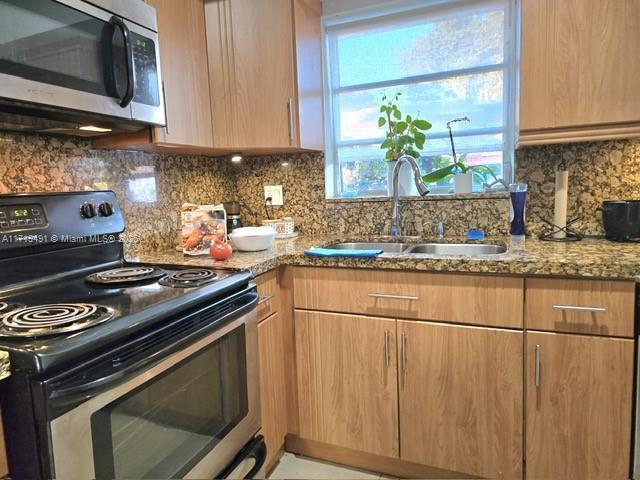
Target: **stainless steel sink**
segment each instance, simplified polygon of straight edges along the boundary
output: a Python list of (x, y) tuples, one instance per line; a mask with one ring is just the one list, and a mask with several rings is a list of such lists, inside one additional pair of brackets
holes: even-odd
[(355, 242), (353, 243), (339, 243), (330, 245), (326, 247), (330, 249), (347, 250), (381, 250), (385, 253), (401, 253), (411, 246), (411, 244), (384, 242), (373, 242), (369, 243), (365, 242)]
[(443, 244), (434, 243), (432, 244), (417, 244), (410, 247), (405, 253), (408, 254), (421, 254), (440, 255), (444, 256), (451, 255), (467, 256), (486, 255), (497, 255), (507, 252), (506, 247), (498, 245), (472, 244)]
[(506, 247), (498, 245), (472, 244), (454, 244), (438, 243), (416, 244), (385, 242), (354, 242), (350, 243), (338, 243), (327, 246), (326, 248), (342, 250), (381, 250), (386, 253), (423, 254), (446, 256), (466, 256), (489, 255), (497, 255), (507, 252)]

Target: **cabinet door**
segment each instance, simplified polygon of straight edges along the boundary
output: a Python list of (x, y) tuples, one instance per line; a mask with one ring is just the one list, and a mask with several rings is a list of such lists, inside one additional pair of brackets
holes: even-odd
[(549, 333), (528, 332), (526, 336), (527, 380), (526, 419), (527, 479), (629, 479), (632, 412), (633, 359), (634, 345), (631, 340)]
[(637, 84), (640, 73), (637, 46), (640, 41), (640, 2), (636, 0), (522, 0), (520, 114), (520, 131), (554, 129), (640, 122), (640, 89)]
[(523, 333), (485, 328), (456, 326), (410, 321), (398, 321), (400, 388), (400, 433), (401, 459), (468, 475), (492, 478), (522, 478), (523, 454)]
[(154, 128), (154, 142), (189, 146), (212, 147), (213, 143), (206, 41), (204, 7), (203, 0), (147, 0), (149, 4), (156, 8), (157, 14), (163, 84), (166, 102), (167, 124), (166, 128)]
[(221, 137), (214, 131), (216, 147), (261, 148), (288, 148), (296, 144), (295, 119), (296, 102), (294, 72), (295, 64), (292, 1), (288, 0), (216, 0), (207, 3), (207, 31), (213, 102), (212, 112), (214, 126), (232, 123), (233, 131), (224, 127)]
[(287, 432), (287, 409), (285, 367), (285, 331), (282, 318), (279, 313), (275, 313), (258, 325), (259, 358), (260, 364), (260, 385), (262, 429), (267, 448), (267, 458), (265, 464), (270, 467), (283, 447), (285, 436)]
[(369, 317), (295, 310), (295, 327), (299, 416), (299, 434), (302, 438), (385, 456), (397, 458), (399, 453), (398, 434), (397, 374), (395, 352), (395, 320)]

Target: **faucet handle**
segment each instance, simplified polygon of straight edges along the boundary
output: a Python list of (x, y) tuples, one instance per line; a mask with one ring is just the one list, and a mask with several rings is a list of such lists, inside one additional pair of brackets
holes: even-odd
[(434, 227), (435, 225), (435, 233), (437, 237), (441, 239), (444, 238), (446, 229), (445, 224), (443, 220), (440, 220), (436, 222), (434, 221), (426, 221), (422, 224), (424, 229), (424, 227)]

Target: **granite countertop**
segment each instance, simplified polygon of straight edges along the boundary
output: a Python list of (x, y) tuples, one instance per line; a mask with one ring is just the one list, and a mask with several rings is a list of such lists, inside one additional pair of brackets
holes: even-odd
[[(627, 280), (640, 280), (640, 243), (615, 243), (598, 239), (590, 239), (572, 243), (543, 242), (533, 239), (528, 239), (523, 249), (509, 249), (506, 253), (493, 256), (462, 257), (446, 256), (436, 256), (424, 254), (410, 256), (401, 254), (386, 253), (375, 259), (329, 258), (304, 257), (304, 250), (313, 246), (325, 246), (336, 241), (389, 241), (388, 237), (360, 239), (320, 235), (314, 236), (303, 236), (289, 240), (277, 240), (270, 250), (252, 253), (235, 252), (231, 258), (224, 262), (217, 262), (207, 256), (189, 257), (175, 251), (154, 252), (127, 257), (131, 261), (168, 264), (182, 264), (217, 268), (248, 269), (258, 275), (283, 265), (339, 267), (406, 270), (524, 275), (551, 275), (577, 277), (592, 277)], [(430, 240), (407, 237), (402, 242), (423, 243)], [(488, 239), (485, 243), (496, 243), (506, 245), (505, 239)], [(460, 239), (450, 238), (443, 241), (453, 243)]]

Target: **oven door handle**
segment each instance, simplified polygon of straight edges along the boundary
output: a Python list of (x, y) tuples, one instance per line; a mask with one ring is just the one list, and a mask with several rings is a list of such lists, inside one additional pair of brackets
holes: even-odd
[(125, 22), (120, 17), (114, 16), (110, 19), (110, 23), (115, 27), (121, 30), (123, 37), (126, 56), (127, 90), (120, 101), (120, 106), (124, 108), (130, 104), (134, 97), (135, 91), (135, 73), (133, 61), (133, 52), (131, 40), (131, 33)]
[[(133, 372), (138, 371), (140, 368), (149, 363), (148, 359), (131, 365), (121, 370), (86, 383), (66, 388), (54, 390), (49, 397), (52, 399), (65, 399), (69, 402), (86, 399), (91, 397), (94, 391), (123, 379)], [(169, 349), (164, 349), (153, 355), (162, 354), (163, 351)]]

